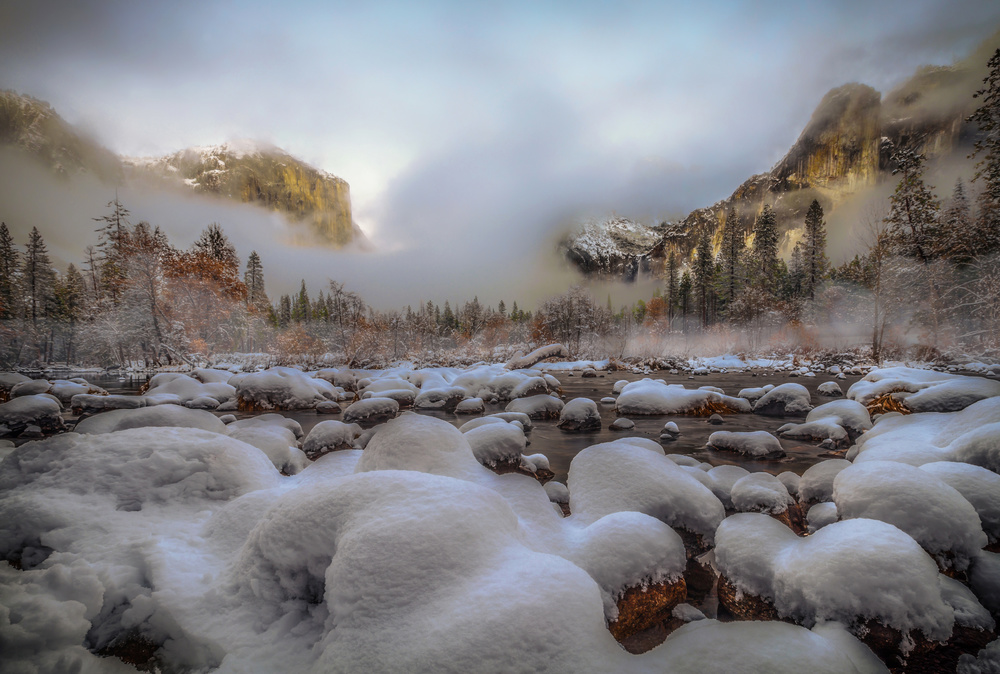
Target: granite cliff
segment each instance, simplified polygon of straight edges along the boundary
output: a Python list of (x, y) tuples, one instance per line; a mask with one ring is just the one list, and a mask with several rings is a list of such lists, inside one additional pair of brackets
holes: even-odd
[(110, 187), (139, 183), (149, 186), (194, 191), (257, 206), (282, 213), (294, 222), (301, 222), (320, 242), (336, 247), (366, 239), (352, 219), (349, 185), (342, 179), (310, 166), (278, 148), (244, 142), (184, 150), (159, 158), (121, 158), (90, 139), (66, 122), (45, 102), (10, 91), (0, 91), (0, 145), (15, 149), (24, 160), (40, 162), (49, 171), (69, 179), (78, 174), (91, 174)]

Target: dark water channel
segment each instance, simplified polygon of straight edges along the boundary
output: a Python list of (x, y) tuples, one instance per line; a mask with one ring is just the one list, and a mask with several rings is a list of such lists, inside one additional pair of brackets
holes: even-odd
[[(535, 421), (529, 440), (528, 454), (540, 453), (547, 456), (556, 479), (565, 482), (571, 459), (588, 446), (628, 436), (638, 436), (657, 441), (666, 422), (674, 421), (682, 432), (677, 441), (662, 444), (666, 452), (688, 455), (714, 466), (725, 464), (738, 465), (750, 471), (765, 471), (775, 474), (788, 470), (799, 474), (818, 461), (836, 456), (809, 443), (781, 438), (779, 440), (787, 455), (784, 459), (772, 461), (751, 460), (738, 454), (713, 450), (706, 446), (709, 435), (716, 430), (741, 431), (765, 430), (774, 433), (779, 426), (791, 421), (803, 421), (802, 417), (768, 417), (751, 414), (726, 415), (722, 425), (711, 425), (706, 418), (681, 415), (650, 416), (631, 416), (636, 428), (623, 432), (607, 429), (616, 417), (613, 405), (600, 403), (601, 398), (612, 396), (612, 388), (617, 380), (637, 381), (646, 377), (663, 379), (668, 383), (682, 384), (689, 388), (713, 386), (723, 389), (727, 395), (736, 396), (741, 389), (794, 382), (804, 385), (812, 395), (812, 404), (816, 406), (835, 399), (818, 395), (817, 388), (823, 382), (834, 380), (834, 375), (818, 374), (814, 377), (791, 377), (786, 373), (716, 373), (692, 378), (686, 373), (672, 375), (665, 371), (647, 375), (619, 372), (599, 373), (597, 378), (582, 378), (580, 371), (552, 373), (561, 382), (565, 401), (582, 396), (598, 402), (602, 418), (602, 430), (586, 433), (567, 433), (558, 429), (556, 420)], [(120, 380), (116, 377), (83, 375), (87, 379), (114, 394), (136, 394), (148, 377), (140, 376)], [(339, 419), (342, 415), (318, 415), (311, 411), (286, 411), (280, 413), (299, 422), (306, 434), (322, 420)], [(435, 411), (421, 412), (439, 418), (459, 427), (473, 417)], [(851, 384), (860, 379), (860, 375), (848, 375), (846, 379), (836, 380), (845, 393)], [(487, 413), (503, 411), (505, 404), (487, 405)], [(253, 415), (236, 413), (242, 419)]]

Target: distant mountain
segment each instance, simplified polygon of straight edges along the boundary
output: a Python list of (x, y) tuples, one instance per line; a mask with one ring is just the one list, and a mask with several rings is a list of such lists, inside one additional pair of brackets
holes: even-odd
[(62, 119), (47, 103), (10, 91), (1, 91), (0, 96), (0, 144), (16, 147), (57, 174), (68, 177), (82, 173), (89, 173), (112, 185), (134, 182), (163, 187), (172, 187), (208, 194), (281, 212), (294, 221), (305, 222), (320, 240), (337, 247), (366, 239), (352, 219), (349, 186), (346, 181), (308, 165), (278, 148), (244, 142), (184, 150), (159, 158), (121, 158), (87, 138)]
[(122, 165), (117, 156), (81, 134), (66, 122), (45, 102), (7, 90), (0, 90), (0, 145), (12, 146), (35, 158), (55, 174), (68, 177), (80, 173), (90, 173), (108, 182), (117, 183), (122, 179)]
[(593, 232), (579, 232), (562, 243), (567, 258), (586, 273), (618, 274), (618, 270), (647, 264), (654, 272), (662, 271), (664, 261), (671, 249), (689, 258), (702, 232), (707, 229), (717, 249), (721, 242), (721, 230), (730, 209), (735, 209), (749, 235), (756, 217), (767, 203), (775, 210), (786, 248), (802, 225), (808, 205), (817, 198), (827, 215), (866, 189), (891, 179), (890, 145), (917, 147), (931, 159), (953, 157), (966, 160), (978, 131), (964, 120), (979, 104), (972, 96), (981, 84), (989, 56), (1000, 42), (999, 34), (962, 62), (950, 67), (925, 67), (884, 97), (871, 87), (853, 82), (826, 93), (793, 147), (770, 171), (750, 177), (726, 199), (692, 212), (681, 221), (661, 224), (662, 236), (648, 248), (638, 249), (630, 244), (617, 249), (602, 248), (600, 266), (581, 262), (587, 258), (576, 249), (599, 237)]

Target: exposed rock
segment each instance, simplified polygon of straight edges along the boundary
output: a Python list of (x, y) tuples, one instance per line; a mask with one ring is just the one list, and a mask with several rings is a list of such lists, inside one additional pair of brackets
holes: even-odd
[(687, 600), (686, 584), (683, 577), (672, 583), (656, 583), (644, 586), (634, 586), (626, 589), (617, 602), (618, 616), (616, 620), (609, 622), (608, 628), (612, 635), (620, 642), (628, 637), (657, 623), (669, 619), (674, 607)]

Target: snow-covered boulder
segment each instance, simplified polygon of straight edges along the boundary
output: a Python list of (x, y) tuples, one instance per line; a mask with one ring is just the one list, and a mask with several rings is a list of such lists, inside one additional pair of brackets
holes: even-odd
[(983, 531), (987, 534), (990, 544), (1000, 541), (1000, 475), (981, 467), (959, 462), (931, 462), (919, 467), (958, 491), (975, 509), (980, 519)]
[(631, 420), (623, 417), (619, 417), (612, 422), (609, 426), (609, 429), (613, 431), (627, 431), (635, 428), (635, 423)]
[(363, 429), (358, 425), (332, 420), (321, 422), (314, 426), (302, 443), (302, 450), (309, 459), (314, 460), (332, 451), (352, 448), (356, 438), (361, 435)]
[(394, 399), (373, 397), (352, 403), (343, 413), (343, 421), (348, 424), (352, 423), (369, 424), (378, 423), (395, 417), (399, 411), (399, 405)]
[(452, 387), (447, 387), (421, 390), (423, 391), (415, 398), (413, 405), (416, 409), (431, 409), (438, 410), (453, 411), (456, 407), (466, 396), (465, 390), (460, 387)]
[(19, 383), (30, 381), (30, 377), (14, 372), (6, 371), (0, 373), (0, 402), (5, 402), (9, 400), (11, 389)]
[(10, 397), (13, 398), (32, 395), (37, 395), (51, 392), (52, 385), (49, 381), (42, 379), (34, 379), (20, 382), (14, 385), (10, 390)]
[(838, 521), (839, 517), (836, 504), (832, 502), (823, 502), (814, 504), (807, 512), (808, 533), (814, 533), (823, 527)]
[(61, 406), (55, 397), (43, 394), (16, 397), (7, 402), (0, 404), (0, 428), (6, 428), (6, 435), (16, 435), (21, 433), (29, 426), (37, 426), (45, 433), (53, 433), (61, 431), (65, 428), (61, 415)]
[[(160, 373), (155, 375), (149, 380), (147, 388), (143, 395), (148, 404), (178, 404), (185, 405), (197, 399), (211, 398), (217, 401), (215, 407), (236, 398), (236, 388), (227, 383), (221, 382), (204, 383), (193, 377), (180, 373)], [(207, 408), (203, 403), (199, 408), (203, 409)]]
[(538, 376), (528, 377), (523, 379), (510, 390), (509, 399), (515, 399), (547, 394), (549, 393), (549, 385), (543, 377)]
[(526, 369), (548, 358), (569, 358), (569, 352), (567, 348), (561, 344), (556, 343), (540, 347), (524, 356), (519, 350), (515, 355), (505, 366), (511, 370)]
[(235, 427), (232, 423), (227, 428), (230, 437), (241, 441), (260, 449), (280, 472), (286, 475), (295, 475), (302, 471), (309, 462), (307, 457), (299, 447), (294, 433), (284, 426), (275, 424), (266, 425)]
[(536, 395), (525, 398), (514, 399), (506, 406), (505, 411), (526, 414), (529, 418), (533, 420), (558, 418), (564, 406), (562, 401), (550, 395)]
[(482, 398), (474, 397), (463, 400), (457, 404), (454, 411), (456, 415), (468, 415), (483, 414), (485, 411), (485, 403)]
[(101, 395), (84, 393), (73, 396), (70, 401), (70, 408), (75, 415), (93, 414), (115, 409), (135, 409), (146, 406), (147, 402), (144, 396), (120, 395)]
[(699, 536), (708, 544), (713, 540), (715, 529), (724, 517), (724, 508), (710, 490), (663, 454), (661, 448), (654, 442), (639, 438), (623, 438), (613, 442), (594, 445), (578, 453), (571, 462), (567, 484), (571, 495), (570, 505), (574, 518), (591, 523), (611, 513), (631, 510), (644, 513), (660, 520), (669, 526), (684, 529)]
[(84, 382), (69, 380), (54, 380), (51, 387), (48, 392), (52, 395), (56, 396), (64, 406), (70, 406), (72, 398), (76, 395), (81, 394), (89, 394), (102, 396), (107, 395), (107, 391), (98, 386)]
[(686, 467), (687, 472), (708, 487), (724, 506), (729, 509), (734, 508), (731, 496), (732, 489), (736, 482), (752, 473), (741, 467), (733, 465), (720, 465), (703, 471), (700, 465)]
[(762, 387), (754, 387), (741, 389), (737, 395), (737, 397), (745, 399), (752, 404), (754, 403), (775, 387), (771, 383)]
[(481, 425), (465, 432), (464, 436), (477, 460), (485, 466), (493, 468), (502, 466), (508, 468), (517, 468), (521, 462), (521, 457), (526, 447), (526, 439), (522, 430), (513, 424), (504, 422)]
[(191, 371), (190, 376), (202, 383), (228, 383), (235, 373), (228, 370), (209, 368), (196, 368)]
[(76, 424), (74, 431), (81, 434), (106, 434), (128, 429), (147, 427), (171, 427), (200, 429), (226, 435), (228, 427), (214, 415), (206, 411), (190, 409), (173, 404), (131, 409), (115, 409), (83, 419)]
[(616, 402), (616, 412), (622, 416), (645, 415), (685, 414), (707, 416), (714, 413), (743, 413), (751, 411), (749, 403), (743, 399), (721, 395), (713, 391), (698, 389), (687, 389), (679, 385), (669, 385), (661, 380), (645, 379), (630, 383), (623, 388)]
[(817, 393), (822, 396), (831, 397), (842, 397), (844, 394), (839, 384), (834, 381), (829, 381), (821, 384), (817, 387)]
[(975, 508), (956, 490), (927, 471), (907, 465), (893, 462), (869, 462), (850, 466), (839, 473), (834, 480), (833, 498), (841, 520), (860, 518), (880, 520), (894, 525), (911, 536), (945, 568), (966, 569), (971, 559), (988, 542)]
[[(404, 412), (398, 417), (384, 424), (368, 443), (357, 467), (358, 472), (390, 470), (409, 470), (465, 478), (481, 476), (484, 469), (475, 456), (466, 435), (445, 421), (411, 412)], [(493, 424), (476, 429), (490, 428)]]
[(769, 460), (784, 457), (785, 453), (777, 439), (767, 431), (738, 432), (722, 431), (716, 431), (711, 434), (708, 440), (708, 445), (719, 450), (735, 452), (754, 459)]
[(753, 413), (768, 416), (798, 416), (805, 415), (812, 409), (810, 393), (806, 387), (796, 383), (786, 383), (775, 387), (759, 398), (753, 405)]
[(726, 518), (716, 532), (715, 561), (721, 575), (719, 591), (720, 601), (737, 615), (741, 614), (741, 593), (764, 599), (773, 606), (778, 617), (789, 618), (808, 627), (825, 620), (841, 622), (846, 625), (858, 625), (865, 620), (877, 621), (904, 634), (919, 631), (929, 639), (943, 641), (950, 637), (955, 623), (955, 611), (943, 600), (936, 564), (911, 537), (893, 525), (878, 520), (854, 519), (828, 524), (809, 537), (801, 538), (772, 518), (759, 514), (745, 513)]
[(361, 399), (367, 399), (375, 397), (384, 398), (388, 398), (396, 401), (401, 408), (413, 407), (418, 394), (409, 389), (397, 389), (371, 390), (368, 388), (361, 395)]
[(797, 496), (799, 492), (800, 476), (794, 472), (788, 471), (783, 471), (776, 476), (786, 488), (790, 495)]
[(601, 416), (597, 405), (592, 399), (580, 397), (572, 400), (565, 404), (560, 413), (557, 426), (563, 431), (574, 432), (586, 432), (599, 430), (601, 426)]
[(794, 502), (784, 485), (778, 478), (768, 473), (756, 472), (741, 478), (734, 483), (730, 491), (730, 496), (734, 509), (741, 512), (759, 512), (769, 514), (777, 514), (784, 513)]
[(520, 424), (525, 433), (527, 433), (531, 431), (533, 424), (530, 416), (524, 412), (508, 411), (495, 413), (487, 416), (493, 418), (498, 418), (508, 422), (516, 422)]
[(846, 396), (872, 409), (912, 412), (952, 412), (961, 410), (980, 400), (1000, 396), (1000, 381), (979, 377), (903, 367), (874, 369), (849, 388)]
[(334, 386), (323, 379), (309, 377), (298, 369), (283, 367), (273, 367), (265, 371), (235, 376), (229, 382), (234, 385), (240, 410), (245, 411), (312, 409), (317, 403), (335, 398)]
[(295, 420), (277, 413), (265, 413), (231, 422), (226, 426), (231, 430), (237, 428), (257, 428), (275, 426), (280, 426), (291, 432), (296, 440), (303, 438), (303, 430), (299, 422)]
[(814, 502), (824, 502), (833, 500), (833, 487), (835, 478), (839, 473), (852, 465), (850, 461), (842, 459), (829, 459), (810, 466), (801, 476), (799, 482), (798, 497), (801, 503), (806, 504)]

